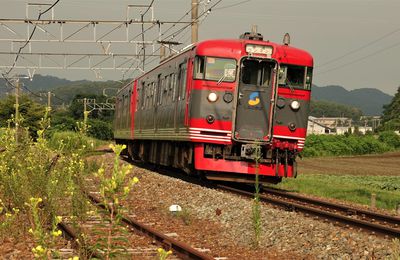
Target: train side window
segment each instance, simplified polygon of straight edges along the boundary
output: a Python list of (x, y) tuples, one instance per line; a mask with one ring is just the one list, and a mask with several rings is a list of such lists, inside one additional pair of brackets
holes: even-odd
[(139, 85), (137, 88), (136, 98), (136, 102), (135, 111), (138, 111), (139, 110), (140, 102), (140, 97), (141, 89)]
[(186, 89), (187, 77), (187, 67), (186, 63), (182, 63), (179, 67), (179, 100), (184, 100), (185, 98)]
[(311, 90), (312, 84), (312, 76), (313, 68), (311, 67), (306, 67), (306, 72), (305, 87), (307, 90)]
[(167, 76), (164, 77), (165, 84), (164, 85), (163, 91), (166, 92), (168, 91), (170, 82), (170, 78), (168, 74)]
[(205, 65), (204, 61), (204, 57), (200, 56), (196, 56), (195, 60), (194, 69), (194, 78), (197, 79), (204, 79), (204, 65)]
[(159, 74), (158, 77), (156, 89), (156, 100), (155, 98), (156, 102), (154, 105), (156, 106), (161, 105), (162, 99), (162, 92), (164, 81), (164, 80), (161, 76), (161, 74)]
[(177, 75), (175, 74), (173, 74), (172, 90), (172, 98), (174, 102), (177, 98)]
[(142, 111), (144, 109), (145, 95), (145, 90), (146, 90), (145, 86), (145, 82), (142, 82), (141, 93), (140, 98), (141, 100), (140, 105), (141, 103), (141, 107)]
[(153, 96), (152, 101), (152, 107), (155, 107), (157, 104), (157, 87), (156, 82), (153, 82), (152, 87), (152, 96), (153, 94), (152, 98)]

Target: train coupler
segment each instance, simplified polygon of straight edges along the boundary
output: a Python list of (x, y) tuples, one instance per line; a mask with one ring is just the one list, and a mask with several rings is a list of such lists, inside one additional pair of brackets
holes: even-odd
[(261, 154), (261, 146), (256, 144), (243, 144), (241, 147), (241, 157), (244, 158), (252, 160), (260, 160), (262, 155)]

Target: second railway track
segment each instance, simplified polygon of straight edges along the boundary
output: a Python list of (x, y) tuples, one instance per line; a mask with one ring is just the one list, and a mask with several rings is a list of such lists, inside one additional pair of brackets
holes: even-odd
[[(323, 218), (347, 225), (371, 231), (375, 233), (392, 237), (399, 238), (400, 236), (400, 218), (354, 207), (346, 206), (329, 202), (322, 200), (308, 198), (306, 197), (272, 189), (264, 189), (265, 192), (260, 194), (260, 200), (271, 204)], [(248, 197), (253, 197), (254, 193), (229, 186), (223, 185), (217, 185), (218, 188)]]

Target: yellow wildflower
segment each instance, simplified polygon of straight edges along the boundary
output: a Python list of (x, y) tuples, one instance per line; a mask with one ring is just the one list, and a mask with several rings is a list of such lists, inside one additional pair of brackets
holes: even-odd
[(62, 216), (56, 216), (56, 218), (55, 219), (57, 224), (61, 222), (62, 222)]
[(56, 230), (58, 231), (53, 231), (52, 234), (54, 237), (57, 237), (61, 235), (62, 233), (62, 231), (60, 230)]

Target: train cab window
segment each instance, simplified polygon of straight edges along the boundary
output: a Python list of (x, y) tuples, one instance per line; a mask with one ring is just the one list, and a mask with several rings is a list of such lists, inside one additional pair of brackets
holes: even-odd
[(305, 83), (306, 79), (306, 67), (300, 66), (290, 65), (286, 65), (284, 64), (280, 66), (278, 77), (278, 82), (279, 86), (283, 87), (287, 87), (301, 89), (308, 89)]
[(247, 59), (242, 62), (241, 71), (241, 82), (245, 84), (255, 85), (262, 86), (269, 86), (271, 81), (271, 72), (275, 65), (274, 63), (263, 60)]
[(231, 82), (235, 81), (236, 71), (236, 61), (233, 59), (219, 58), (208, 57), (206, 58), (205, 73), (205, 79), (208, 80), (214, 80), (220, 82), (222, 81), (227, 82)]
[(233, 59), (223, 58), (209, 57), (197, 56), (195, 60), (194, 69), (194, 79), (203, 79), (216, 81), (220, 82), (222, 81), (227, 82), (231, 82), (235, 81), (236, 75), (236, 61)]

